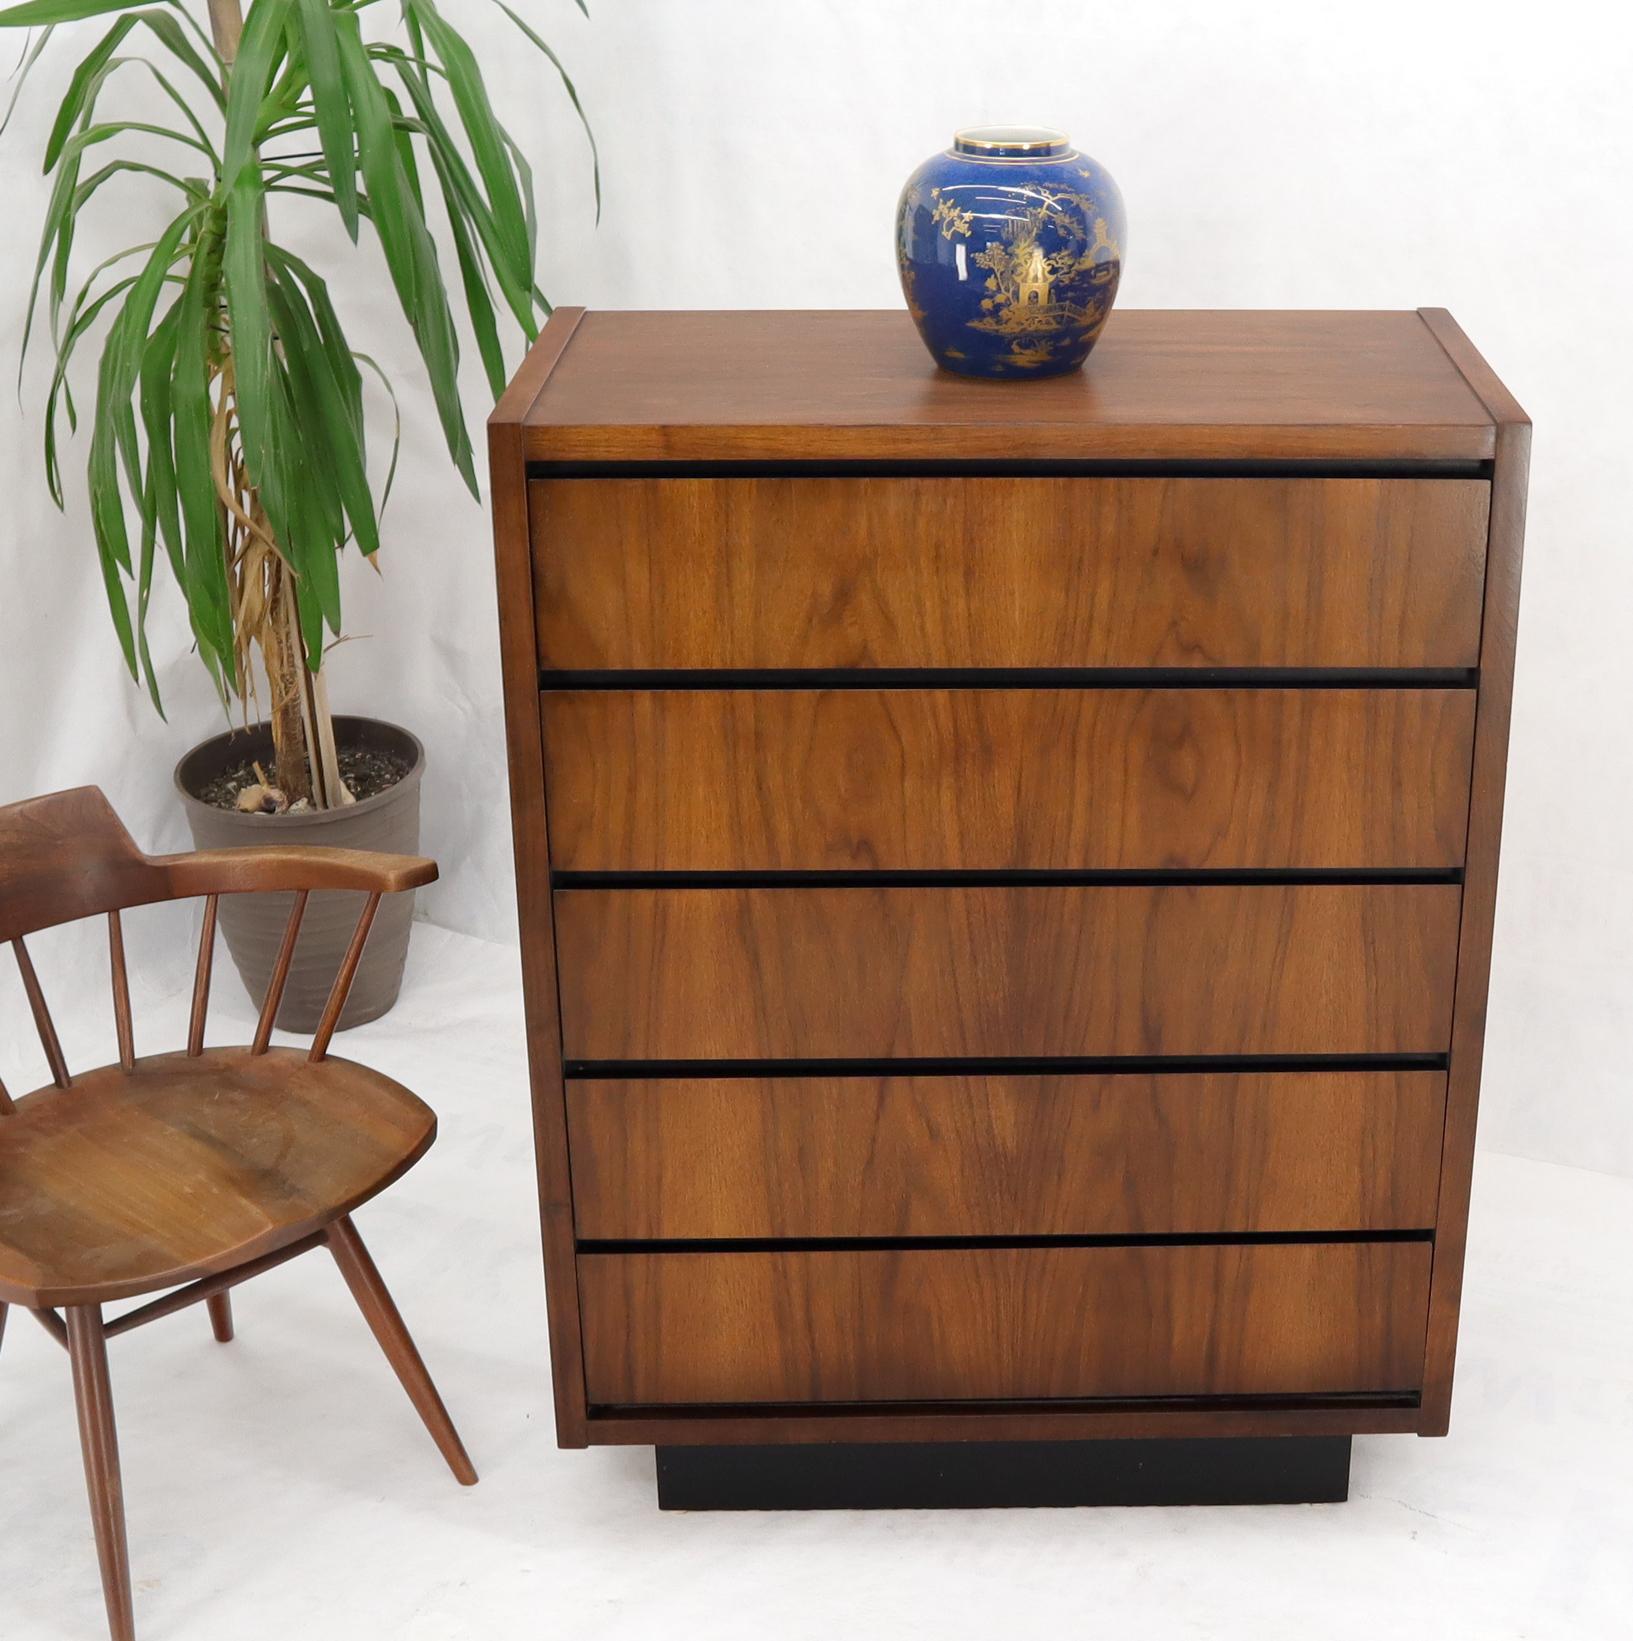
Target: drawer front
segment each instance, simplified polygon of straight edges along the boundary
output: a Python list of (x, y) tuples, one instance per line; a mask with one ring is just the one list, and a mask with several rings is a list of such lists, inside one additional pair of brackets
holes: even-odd
[(569, 1059), (624, 1060), (1258, 1054), (1442, 1053), (1447, 1051), (1460, 891), (1455, 885), (1217, 885), (563, 890), (554, 895), (564, 1053)]
[(576, 1227), (585, 1239), (632, 1240), (1181, 1234), (1422, 1229), (1434, 1224), (1444, 1106), (1445, 1073), (1384, 1071), (1227, 1074), (780, 1078), (579, 1081), (567, 1084)]
[(1445, 868), (1462, 864), (1475, 699), (1466, 689), (847, 689), (546, 691), (542, 703), (552, 857), (556, 869), (614, 871), (1266, 868)]
[(1353, 1243), (626, 1254), (587, 1254), (578, 1260), (587, 1391), (591, 1404), (784, 1403), (1408, 1392), (1421, 1384), (1430, 1247), (1426, 1241)]
[(540, 663), (546, 669), (946, 667), (1472, 667), (1477, 663), (1489, 493), (1485, 480), (1176, 478), (567, 478), (532, 481), (530, 498)]

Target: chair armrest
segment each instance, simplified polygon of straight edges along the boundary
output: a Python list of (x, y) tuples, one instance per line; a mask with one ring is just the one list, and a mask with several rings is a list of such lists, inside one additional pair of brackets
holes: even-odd
[(293, 845), (271, 845), (201, 851), (151, 858), (151, 864), (164, 870), (173, 897), (246, 892), (313, 891), (359, 891), (384, 894), (411, 890), (433, 882), (438, 877), (438, 865), (431, 859), (369, 851)]

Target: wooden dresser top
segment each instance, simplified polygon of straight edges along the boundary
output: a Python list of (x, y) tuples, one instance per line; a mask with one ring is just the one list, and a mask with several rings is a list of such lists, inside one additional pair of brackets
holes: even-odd
[(1496, 418), (1469, 380), (1495, 384), (1444, 312), (1117, 310), (1083, 372), (1033, 383), (958, 379), (935, 368), (904, 311), (594, 311), (560, 309), (540, 340), (542, 386), (521, 412), (526, 457), (539, 461), (1107, 460), (1354, 463), (1485, 462), (1494, 454)]

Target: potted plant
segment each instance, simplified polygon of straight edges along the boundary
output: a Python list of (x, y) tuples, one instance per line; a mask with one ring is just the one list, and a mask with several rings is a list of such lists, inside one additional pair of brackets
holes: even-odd
[[(57, 354), (45, 408), (44, 458), (50, 494), (62, 506), (59, 420), (77, 426), (70, 368), (95, 327), (101, 331), (87, 477), (94, 544), (124, 661), (163, 712), (145, 631), (157, 567), (165, 564), (184, 596), (198, 655), (224, 704), (246, 726), (189, 752), (175, 773), (199, 845), (284, 841), (415, 850), (421, 744), (396, 726), (331, 715), (323, 670), (325, 646), (342, 632), (339, 557), (349, 543), (374, 561), (397, 442), (378, 488), (368, 460), (365, 374), (391, 386), (349, 343), (325, 277), (279, 238), (295, 199), (330, 207), (350, 239), (376, 234), (402, 313), (413, 331), (450, 458), (474, 495), (478, 479), (456, 379), (460, 347), (455, 311), (429, 221), (433, 195), (447, 217), (465, 317), (495, 397), (506, 381), (497, 312), (504, 308), (530, 342), (549, 306), (535, 283), (536, 217), (530, 167), (491, 106), (477, 56), (432, 0), (401, 0), (399, 39), (371, 38), (362, 28), (366, 0), (208, 0), (204, 23), (180, 0), (25, 0), (0, 11), (0, 26), (44, 28), (23, 62), (26, 76), (58, 24), (115, 13), (73, 73), (44, 147), (44, 169), (54, 177), (25, 326), (25, 353), (43, 294)], [(75, 234), (109, 183), (156, 182), (168, 203), (143, 242), (100, 263), (68, 298)], [(355, 910), (312, 899), (279, 1023), (310, 1030)], [(343, 1025), (374, 1017), (394, 1001), (406, 950), (412, 898), (380, 914)], [(286, 910), (227, 899), (220, 914), (232, 954), (253, 996), (263, 992)], [(142, 67), (169, 112), (155, 121), (107, 111), (108, 90)], [(503, 0), (495, 3), (557, 71), (582, 120), (578, 96), (554, 52)]]

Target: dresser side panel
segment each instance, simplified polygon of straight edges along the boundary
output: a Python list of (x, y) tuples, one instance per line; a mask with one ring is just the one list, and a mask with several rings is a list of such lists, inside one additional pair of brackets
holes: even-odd
[(562, 1447), (586, 1446), (586, 1404), (565, 1102), (562, 1084), (560, 1014), (541, 732), (538, 708), (534, 587), (523, 420), (572, 339), (584, 310), (557, 309), (488, 423), (500, 638), (524, 1002), (540, 1205), (557, 1440)]
[(1487, 1008), (1520, 597), (1531, 427), (1524, 413), (1452, 319), (1441, 310), (1426, 310), (1422, 317), (1499, 422), (1486, 572), (1472, 783), (1435, 1255), (1432, 1273), (1421, 1434), (1442, 1435), (1449, 1427)]

